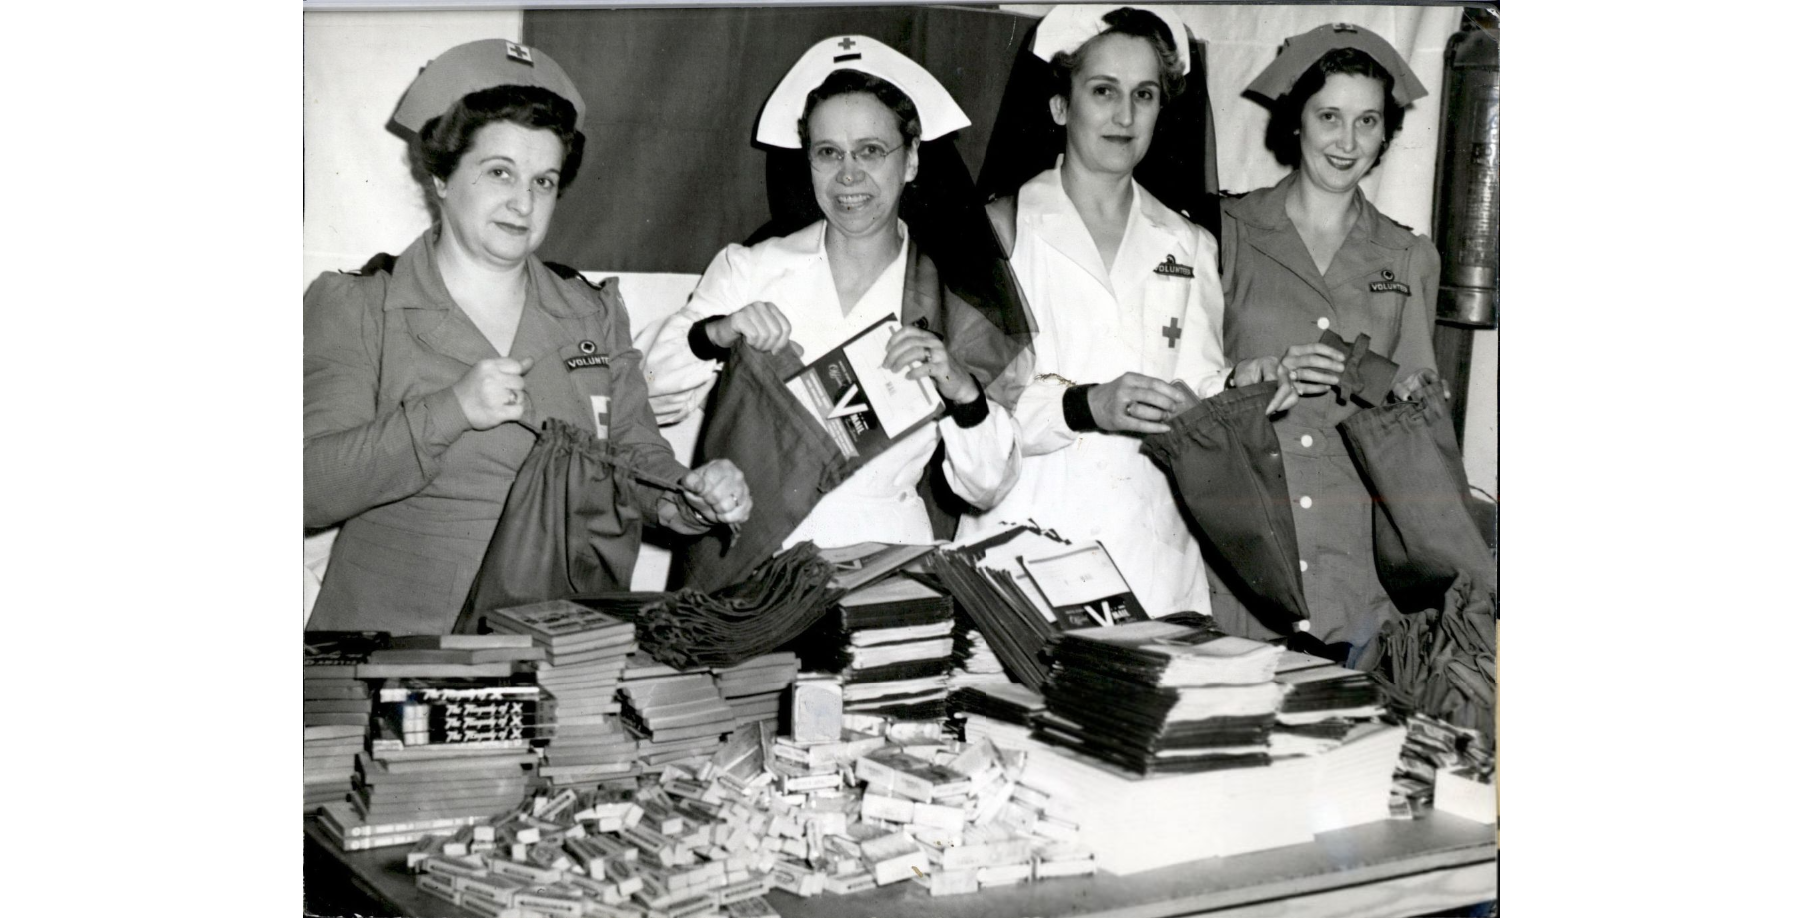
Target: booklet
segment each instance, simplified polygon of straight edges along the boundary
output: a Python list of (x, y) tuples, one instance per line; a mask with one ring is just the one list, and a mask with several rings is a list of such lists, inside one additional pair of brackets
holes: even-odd
[(902, 327), (893, 313), (848, 339), (785, 381), (791, 392), (823, 427), (846, 458), (866, 461), (943, 412), (943, 401), (929, 379), (912, 380), (881, 367), (890, 337)]

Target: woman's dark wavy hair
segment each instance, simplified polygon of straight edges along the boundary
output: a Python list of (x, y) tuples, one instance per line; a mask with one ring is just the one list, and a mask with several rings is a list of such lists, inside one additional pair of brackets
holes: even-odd
[(1050, 61), (1054, 93), (1068, 101), (1072, 93), (1074, 76), (1081, 68), (1095, 42), (1104, 36), (1116, 34), (1140, 38), (1148, 42), (1156, 53), (1159, 63), (1160, 104), (1164, 104), (1181, 95), (1185, 87), (1185, 78), (1176, 44), (1177, 39), (1162, 18), (1153, 13), (1137, 8), (1125, 7), (1111, 11), (1101, 18), (1108, 25), (1105, 30), (1084, 42), (1075, 52), (1057, 52)]
[(446, 180), (454, 172), (480, 129), (495, 122), (506, 121), (526, 128), (550, 130), (562, 143), (565, 151), (558, 184), (559, 197), (573, 183), (583, 156), (584, 136), (575, 129), (576, 112), (573, 104), (562, 96), (541, 87), (517, 85), (502, 85), (470, 93), (456, 103), (443, 115), (426, 122), (411, 148), (414, 170), (423, 182), (428, 176)]
[(838, 96), (859, 93), (865, 93), (873, 96), (891, 110), (896, 117), (904, 145), (910, 145), (919, 140), (922, 134), (921, 122), (916, 105), (905, 93), (889, 81), (865, 72), (851, 69), (840, 69), (832, 72), (821, 83), (807, 95), (798, 125), (798, 131), (804, 151), (812, 146), (809, 125), (811, 114), (819, 103)]
[(1372, 167), (1380, 165), (1383, 153), (1402, 125), (1405, 109), (1395, 101), (1393, 94), (1395, 79), (1389, 72), (1365, 52), (1351, 48), (1337, 48), (1326, 53), (1298, 77), (1289, 92), (1275, 102), (1266, 135), (1266, 144), (1280, 164), (1293, 169), (1300, 166), (1300, 128), (1303, 109), (1307, 101), (1322, 89), (1329, 76), (1339, 74), (1371, 77), (1381, 84), (1384, 103), (1384, 136), (1383, 147)]

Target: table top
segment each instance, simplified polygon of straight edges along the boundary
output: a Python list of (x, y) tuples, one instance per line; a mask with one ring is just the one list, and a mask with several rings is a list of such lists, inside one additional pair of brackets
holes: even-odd
[[(1126, 876), (1107, 874), (1042, 881), (966, 895), (933, 897), (916, 883), (904, 882), (850, 896), (817, 896), (805, 899), (772, 890), (768, 900), (786, 918), (923, 918), (1070, 918), (1159, 918), (1178, 915), (1406, 915), (1484, 901), (1496, 897), (1497, 849), (1494, 827), (1429, 810), (1423, 819), (1374, 823), (1319, 835), (1312, 843), (1229, 857), (1208, 859)], [(470, 914), (419, 892), (405, 865), (406, 845), (360, 852), (341, 852), (310, 817), (306, 821), (307, 857), (325, 856), (341, 862), (357, 880), (398, 911), (417, 918)]]

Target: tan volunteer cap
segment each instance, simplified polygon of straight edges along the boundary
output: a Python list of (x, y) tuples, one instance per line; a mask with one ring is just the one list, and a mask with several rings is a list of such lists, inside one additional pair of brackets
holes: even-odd
[(572, 103), (576, 111), (575, 130), (582, 131), (586, 104), (565, 71), (543, 51), (502, 39), (484, 39), (456, 46), (444, 52), (427, 64), (406, 91), (393, 117), (395, 123), (417, 134), (428, 121), (444, 114), (455, 103), (470, 93), (503, 85), (519, 85), (539, 87), (551, 91)]

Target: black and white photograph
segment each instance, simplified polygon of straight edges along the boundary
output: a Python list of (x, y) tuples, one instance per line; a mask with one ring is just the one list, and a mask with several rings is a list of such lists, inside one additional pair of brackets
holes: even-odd
[(301, 505), (303, 913), (310, 916), (864, 916), (1499, 916), (1501, 10), (1494, 4), (388, 5), (319, 3), (302, 13)]

